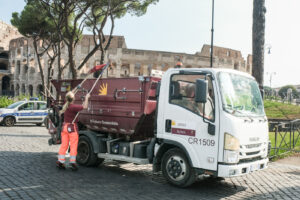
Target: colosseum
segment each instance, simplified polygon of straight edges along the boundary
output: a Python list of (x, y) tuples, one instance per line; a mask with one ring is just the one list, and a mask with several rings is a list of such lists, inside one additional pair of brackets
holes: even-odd
[[(210, 67), (210, 45), (204, 45), (200, 51), (193, 54), (149, 50), (133, 49), (127, 48), (124, 36), (114, 36), (107, 54), (105, 61), (109, 57), (113, 62), (112, 66), (103, 77), (119, 77), (146, 76), (151, 74), (152, 69), (165, 71), (169, 68), (174, 67), (179, 59), (183, 64), (182, 68), (189, 68), (193, 67), (200, 68)], [(9, 88), (13, 91), (15, 95), (26, 94), (32, 96), (40, 94), (43, 90), (42, 86), (40, 73), (32, 42), (29, 38), (20, 37), (9, 41), (9, 71), (13, 80), (9, 82)], [(251, 73), (252, 67), (252, 59), (250, 54), (245, 61), (240, 51), (214, 46), (213, 67), (222, 67), (229, 68)], [(75, 49), (75, 64), (78, 66), (85, 57), (85, 56), (93, 46), (91, 45), (93, 36), (89, 35), (84, 35), (82, 39)], [(83, 78), (87, 76), (87, 72), (94, 66), (100, 63), (100, 50), (94, 54), (79, 72), (79, 78)], [(46, 53), (41, 59), (45, 77), (47, 77), (48, 59)], [(64, 64), (67, 60), (67, 48), (62, 48), (62, 58), (61, 63)], [(63, 73), (62, 78), (69, 79), (73, 76), (68, 68)], [(56, 79), (58, 75), (57, 65), (54, 65), (54, 69), (52, 73), (53, 79)]]
[(9, 59), (8, 61), (9, 55), (9, 43), (12, 39), (16, 38), (21, 37), (21, 36), (15, 27), (12, 26), (7, 24), (0, 20), (0, 94), (3, 95), (12, 95), (11, 89), (10, 86), (11, 79), (12, 79), (9, 67)]

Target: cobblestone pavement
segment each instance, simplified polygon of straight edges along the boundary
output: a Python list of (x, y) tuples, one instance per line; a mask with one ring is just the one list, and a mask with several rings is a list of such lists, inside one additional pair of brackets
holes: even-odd
[(83, 199), (142, 199), (146, 200), (163, 199), (248, 199), (299, 199), (300, 195), (300, 167), (275, 163), (271, 163), (265, 171), (257, 172), (250, 175), (218, 181), (205, 178), (200, 180), (192, 186), (185, 189), (181, 189), (171, 186), (165, 182), (161, 174), (152, 174), (150, 165), (139, 165), (111, 162), (107, 162), (96, 168), (92, 168), (80, 167), (79, 171), (73, 172), (70, 170), (59, 170), (55, 167), (56, 155), (58, 150), (58, 146), (48, 146), (47, 142), (49, 137), (47, 131), (44, 127), (38, 127), (27, 125), (24, 125), (11, 128), (0, 126), (0, 199)]

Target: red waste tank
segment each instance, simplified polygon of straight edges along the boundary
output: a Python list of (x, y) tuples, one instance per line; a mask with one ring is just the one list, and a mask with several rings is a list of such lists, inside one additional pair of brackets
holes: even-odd
[[(101, 132), (128, 135), (133, 139), (142, 139), (153, 136), (155, 112), (156, 106), (156, 97), (155, 97), (157, 85), (161, 78), (153, 77), (132, 77), (130, 78), (105, 78), (99, 80), (92, 92), (90, 97), (88, 109), (81, 111), (79, 115), (79, 123), (91, 130)], [(66, 92), (78, 85), (83, 80), (65, 80), (59, 81), (53, 80), (52, 82), (56, 89), (61, 95), (62, 99), (64, 99)], [(79, 90), (75, 96), (75, 103), (80, 104), (82, 103), (86, 94), (92, 87), (96, 80), (97, 79), (88, 79)]]

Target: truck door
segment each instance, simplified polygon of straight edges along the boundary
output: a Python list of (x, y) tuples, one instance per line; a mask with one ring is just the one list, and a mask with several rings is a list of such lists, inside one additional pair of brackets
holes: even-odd
[[(217, 106), (217, 98), (215, 98), (215, 84), (211, 76), (207, 76), (199, 74), (185, 75), (187, 74), (173, 74), (170, 78), (168, 85), (169, 90), (168, 99), (165, 99), (163, 108), (165, 128), (163, 138), (178, 142), (185, 148), (188, 153), (193, 165), (193, 167), (211, 170), (217, 170), (218, 147), (219, 139), (219, 123)], [(203, 104), (195, 102), (195, 83), (197, 79), (208, 79), (208, 88), (209, 94), (207, 99), (207, 103)], [(208, 129), (214, 130), (209, 132)]]

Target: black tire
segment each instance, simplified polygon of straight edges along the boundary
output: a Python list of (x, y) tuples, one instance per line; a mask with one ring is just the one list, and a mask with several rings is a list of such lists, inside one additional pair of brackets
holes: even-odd
[(102, 163), (104, 160), (105, 159), (98, 158), (96, 153), (94, 153), (93, 147), (91, 142), (89, 138), (85, 136), (81, 136), (79, 137), (78, 148), (78, 153), (76, 159), (76, 160), (79, 165), (81, 165), (89, 167), (95, 167)]
[(162, 172), (167, 181), (173, 185), (184, 188), (189, 186), (195, 182), (197, 178), (197, 176), (195, 170), (191, 167), (189, 162), (185, 154), (181, 149), (177, 148), (173, 148), (169, 150), (163, 155), (161, 166), (162, 168)]
[(42, 126), (42, 123), (38, 123), (35, 125), (39, 126)]
[(13, 117), (12, 117), (8, 116), (10, 117), (6, 117), (3, 122), (4, 125), (9, 127), (14, 126), (15, 122), (15, 118)]

